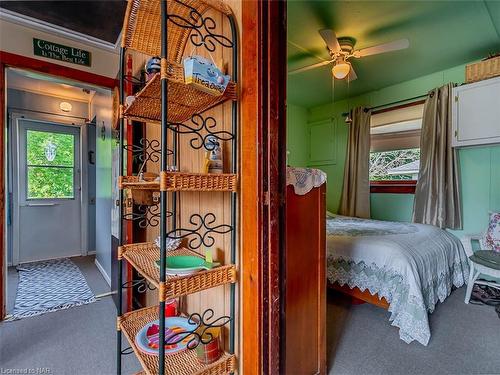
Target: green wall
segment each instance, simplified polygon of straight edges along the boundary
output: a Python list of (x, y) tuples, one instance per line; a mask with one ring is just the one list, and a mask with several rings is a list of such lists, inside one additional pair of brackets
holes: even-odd
[(303, 167), (307, 166), (309, 159), (309, 142), (304, 140), (309, 139), (308, 114), (308, 110), (302, 107), (291, 104), (287, 104), (287, 140), (288, 164), (292, 166)]
[[(308, 165), (322, 169), (328, 174), (327, 193), (327, 206), (330, 211), (337, 212), (339, 205), (342, 186), (348, 128), (341, 114), (351, 108), (361, 105), (370, 106), (375, 106), (425, 94), (434, 87), (441, 86), (448, 82), (462, 83), (464, 79), (465, 65), (461, 65), (456, 67), (397, 84), (353, 98), (309, 109), (308, 122), (310, 126), (329, 119), (334, 125), (332, 130), (336, 139), (334, 155), (329, 160), (318, 164), (310, 160)], [(464, 221), (464, 232), (472, 233), (484, 230), (487, 224), (487, 215), (489, 210), (500, 210), (500, 145), (480, 147), (472, 147), (460, 149), (459, 154), (461, 169), (462, 197)], [(413, 194), (371, 194), (371, 201), (372, 218), (377, 219), (399, 221), (411, 221), (413, 205)], [(304, 142), (312, 150), (332, 147), (331, 143), (324, 137), (309, 136)]]

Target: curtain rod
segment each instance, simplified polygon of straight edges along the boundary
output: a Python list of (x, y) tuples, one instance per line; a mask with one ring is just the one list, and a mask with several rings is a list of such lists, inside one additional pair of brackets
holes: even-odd
[[(423, 94), (425, 95), (416, 96), (411, 98), (403, 99), (396, 101), (388, 103), (383, 104), (369, 108), (365, 108), (365, 113), (369, 110), (374, 110), (379, 109), (385, 107), (394, 106), (394, 105), (415, 100), (424, 98), (428, 96), (427, 94)], [(341, 114), (344, 117), (348, 115), (349, 115), (348, 111)]]

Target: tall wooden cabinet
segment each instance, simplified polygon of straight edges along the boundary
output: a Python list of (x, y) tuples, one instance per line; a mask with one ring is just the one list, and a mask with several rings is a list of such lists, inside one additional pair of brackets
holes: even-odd
[(293, 185), (287, 186), (286, 203), (286, 243), (285, 266), (285, 302), (284, 306), (285, 328), (285, 374), (303, 375), (320, 374), (326, 374), (326, 234), (325, 230), (326, 222), (326, 183), (302, 195), (296, 195)]

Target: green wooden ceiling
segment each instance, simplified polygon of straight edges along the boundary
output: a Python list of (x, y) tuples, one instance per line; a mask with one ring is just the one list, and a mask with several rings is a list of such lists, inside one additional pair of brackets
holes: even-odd
[(332, 91), (331, 71), (328, 66), (290, 76), (288, 80), (288, 101), (295, 104), (310, 107), (338, 100), (362, 94), (481, 58), (492, 52), (500, 52), (500, 0), (456, 1), (308, 1), (288, 0), (288, 70), (294, 69), (321, 61), (317, 57), (325, 59), (329, 57), (318, 31), (323, 28), (332, 28), (339, 37), (346, 36), (355, 37), (357, 49), (408, 37), (411, 46), (404, 50), (352, 60), (359, 78), (351, 83), (348, 89), (346, 81), (335, 80)]

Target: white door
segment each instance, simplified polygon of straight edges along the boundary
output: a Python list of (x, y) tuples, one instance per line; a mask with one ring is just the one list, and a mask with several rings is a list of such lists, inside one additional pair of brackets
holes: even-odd
[(14, 153), (14, 210), (15, 208), (13, 259), (13, 264), (78, 255), (82, 255), (80, 140), (80, 127), (19, 118), (16, 122), (15, 142), (17, 147)]

